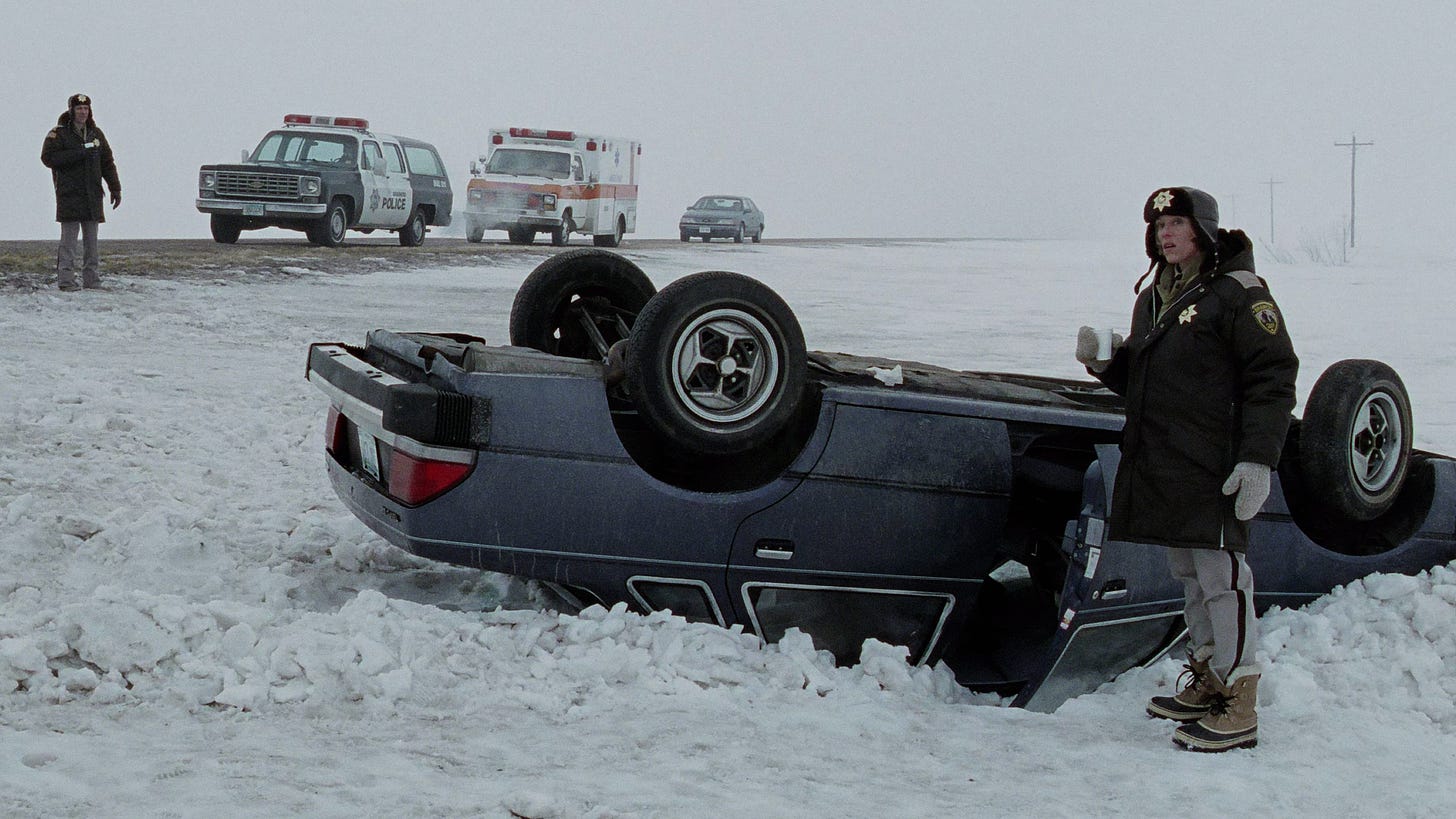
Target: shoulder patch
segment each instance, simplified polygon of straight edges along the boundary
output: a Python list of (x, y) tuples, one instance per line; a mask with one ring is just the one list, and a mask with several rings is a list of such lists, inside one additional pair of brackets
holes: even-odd
[(56, 128), (52, 128), (48, 133), (46, 139), (54, 139), (58, 136), (58, 131)]
[(1270, 301), (1258, 301), (1251, 306), (1252, 313), (1258, 325), (1271, 335), (1277, 335), (1280, 330), (1280, 319), (1277, 307)]
[(1234, 270), (1223, 274), (1238, 282), (1248, 289), (1265, 286), (1263, 282), (1252, 271), (1244, 270)]

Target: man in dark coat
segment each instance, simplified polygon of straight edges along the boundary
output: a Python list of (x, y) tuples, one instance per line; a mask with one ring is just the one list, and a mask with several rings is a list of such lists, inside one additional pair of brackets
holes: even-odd
[(1126, 397), (1126, 419), (1109, 520), (1111, 539), (1166, 545), (1171, 572), (1183, 583), (1189, 642), (1188, 685), (1174, 696), (1152, 698), (1148, 714), (1181, 722), (1173, 741), (1193, 750), (1220, 751), (1257, 743), (1255, 643), (1257, 638), (1252, 575), (1245, 560), (1249, 523), (1269, 495), (1271, 469), (1277, 465), (1294, 405), (1298, 362), (1281, 314), (1264, 280), (1254, 274), (1252, 244), (1244, 232), (1219, 229), (1216, 200), (1200, 189), (1177, 187), (1157, 190), (1145, 204), (1146, 246), (1154, 285), (1138, 293), (1128, 338), (1099, 346), (1096, 330), (1085, 326), (1078, 333), (1077, 358), (1108, 387)]
[(121, 189), (111, 146), (92, 116), (91, 100), (86, 94), (76, 94), (69, 97), (67, 111), (59, 117), (57, 126), (48, 133), (43, 144), (40, 161), (52, 171), (56, 197), (56, 220), (61, 223), (61, 239), (57, 260), (58, 283), (61, 290), (76, 290), (75, 261), (77, 236), (81, 236), (84, 255), (82, 281), (84, 287), (90, 289), (100, 287), (97, 242), (98, 224), (105, 221), (102, 186), (103, 179), (109, 191), (111, 206), (116, 209), (121, 199)]

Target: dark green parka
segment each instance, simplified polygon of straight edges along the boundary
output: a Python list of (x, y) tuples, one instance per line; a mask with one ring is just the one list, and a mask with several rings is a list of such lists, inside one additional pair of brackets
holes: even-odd
[[(46, 136), (41, 153), (41, 162), (52, 171), (56, 200), (56, 222), (105, 222), (102, 183), (103, 179), (112, 195), (120, 193), (120, 184), (111, 147), (103, 132), (95, 125), (94, 118), (87, 124), (84, 135), (72, 127), (72, 115), (69, 110), (60, 116), (58, 123)], [(97, 143), (95, 148), (85, 148), (87, 142)]]
[(1110, 389), (1126, 397), (1127, 412), (1109, 522), (1111, 538), (1186, 548), (1225, 548), (1241, 552), (1247, 548), (1248, 523), (1235, 519), (1232, 499), (1220, 490), (1236, 463), (1246, 461), (1274, 467), (1278, 462), (1294, 408), (1298, 363), (1283, 317), (1263, 280), (1255, 275), (1251, 242), (1242, 231), (1219, 230), (1217, 236), (1217, 264), (1167, 306), (1159, 305), (1155, 285), (1142, 290), (1136, 301), (1129, 338), (1099, 377)]

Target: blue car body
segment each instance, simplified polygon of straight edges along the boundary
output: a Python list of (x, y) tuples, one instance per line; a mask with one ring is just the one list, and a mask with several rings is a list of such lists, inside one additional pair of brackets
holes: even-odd
[[(910, 663), (946, 661), (963, 684), (1012, 696), (1015, 704), (1045, 711), (1171, 649), (1182, 637), (1182, 588), (1170, 578), (1162, 548), (1107, 540), (1105, 526), (1123, 419), (1121, 400), (1094, 382), (972, 372), (834, 353), (809, 353), (812, 400), (783, 442), (751, 459), (719, 459), (711, 469), (686, 468), (664, 455), (633, 411), (610, 400), (607, 365), (461, 336), (375, 330), (361, 347), (325, 342), (310, 347), (307, 377), (330, 398), (327, 471), (335, 491), (353, 513), (388, 542), (427, 558), (541, 581), (584, 603), (625, 601), (638, 610), (669, 609), (690, 619), (746, 627), (770, 642), (797, 626), (845, 663), (854, 662), (866, 637), (907, 647)], [(1250, 559), (1256, 573), (1258, 606), (1297, 606), (1372, 572), (1414, 572), (1456, 559), (1456, 461), (1415, 452), (1406, 489), (1387, 516), (1358, 526), (1326, 527), (1297, 476), (1298, 419), (1268, 503), (1252, 524)], [(423, 464), (442, 464), (439, 478), (429, 478)], [(897, 365), (900, 384), (880, 382)]]

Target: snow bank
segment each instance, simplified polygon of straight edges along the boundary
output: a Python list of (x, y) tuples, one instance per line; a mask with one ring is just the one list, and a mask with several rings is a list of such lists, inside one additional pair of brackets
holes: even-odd
[(104, 703), (174, 701), (187, 705), (255, 710), (293, 704), (328, 707), (351, 703), (373, 708), (413, 707), (467, 713), (479, 704), (509, 702), (562, 715), (597, 691), (624, 686), (652, 694), (694, 693), (718, 688), (799, 690), (820, 697), (884, 692), (950, 703), (968, 698), (945, 666), (910, 668), (905, 649), (868, 640), (859, 666), (838, 669), (829, 653), (815, 650), (809, 636), (793, 630), (777, 645), (767, 646), (740, 629), (690, 623), (665, 611), (639, 616), (620, 603), (609, 610), (595, 605), (574, 616), (534, 610), (498, 610), (486, 613), (456, 612), (387, 597), (375, 589), (361, 592), (335, 612), (301, 612), (283, 607), (220, 601), (193, 604), (180, 597), (102, 586), (87, 600), (32, 614), (40, 592), (31, 586), (14, 590), (0, 609), (0, 690), (20, 700), (59, 703), (85, 699)]

